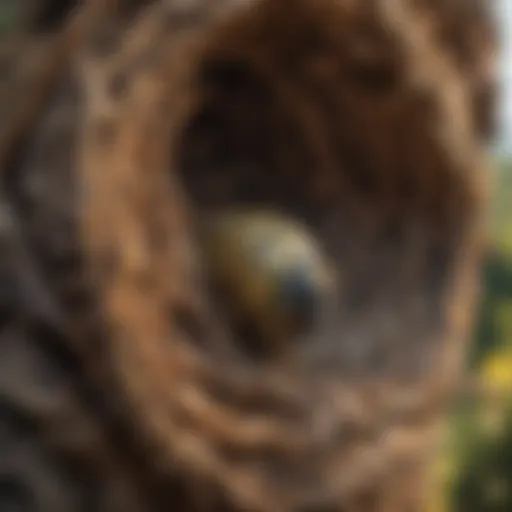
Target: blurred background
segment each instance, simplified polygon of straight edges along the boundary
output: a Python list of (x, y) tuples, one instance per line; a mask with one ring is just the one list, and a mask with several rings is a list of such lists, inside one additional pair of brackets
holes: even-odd
[[(493, 145), (494, 177), (492, 207), (489, 217), (489, 248), (482, 274), (483, 292), (473, 340), (467, 363), (469, 371), (468, 388), (457, 401), (445, 423), (443, 443), (435, 467), (435, 477), (429, 512), (512, 512), (512, 0), (493, 0), (500, 33), (501, 44), (499, 65), (501, 88), (498, 109), (499, 129)], [(17, 9), (24, 0), (0, 0), (0, 34), (8, 31), (15, 23)]]
[(468, 355), (469, 380), (468, 389), (457, 401), (445, 425), (444, 445), (438, 458), (435, 487), (432, 497), (430, 512), (512, 512), (512, 0), (495, 0), (496, 15), (500, 32), (500, 62), (501, 88), (498, 109), (499, 128), (494, 146), (494, 177), (492, 207), (489, 217), (489, 231), (490, 243), (482, 277), (484, 290), (471, 349)]

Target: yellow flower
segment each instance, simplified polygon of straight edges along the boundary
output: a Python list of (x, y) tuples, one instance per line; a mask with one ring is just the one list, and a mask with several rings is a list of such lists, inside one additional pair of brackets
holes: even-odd
[(497, 391), (512, 391), (512, 353), (507, 352), (503, 353), (497, 352), (486, 359), (482, 366), (481, 372), (481, 376), (484, 386)]

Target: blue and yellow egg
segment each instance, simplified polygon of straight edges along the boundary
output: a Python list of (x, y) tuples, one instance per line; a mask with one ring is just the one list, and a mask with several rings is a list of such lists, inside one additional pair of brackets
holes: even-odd
[(274, 342), (278, 345), (291, 340), (305, 331), (315, 319), (324, 301), (333, 290), (336, 282), (334, 269), (316, 239), (304, 224), (277, 212), (254, 210), (239, 210), (214, 215), (207, 220), (204, 241), (204, 249), (211, 277), (226, 291), (237, 314), (249, 319), (261, 336)]

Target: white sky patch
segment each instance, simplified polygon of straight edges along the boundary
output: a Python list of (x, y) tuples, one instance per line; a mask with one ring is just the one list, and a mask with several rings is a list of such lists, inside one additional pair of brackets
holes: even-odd
[(499, 150), (512, 155), (512, 0), (495, 0), (497, 9), (497, 17), (499, 22), (501, 50), (500, 61), (501, 84), (500, 101), (498, 108), (500, 127), (497, 143)]

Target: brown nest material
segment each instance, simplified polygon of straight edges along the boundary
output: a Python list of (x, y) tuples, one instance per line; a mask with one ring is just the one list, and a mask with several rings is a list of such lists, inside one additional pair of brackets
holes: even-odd
[[(1, 268), (17, 299), (6, 300), (0, 357), (2, 424), (12, 449), (0, 466), (0, 504), (32, 500), (38, 510), (141, 510), (302, 512), (420, 510), (428, 480), (426, 467), (435, 446), (436, 425), (456, 386), (471, 323), (481, 249), (487, 163), (485, 147), (492, 128), (494, 31), (480, 2), (448, 0), (257, 0), (88, 2), (50, 37), (45, 57), (23, 83), (32, 93), (20, 99), (13, 85), (2, 90), (0, 107), (7, 113), (0, 127), (0, 160), (5, 172), (5, 264)], [(303, 343), (288, 347), (289, 358), (255, 360), (246, 352), (239, 332), (223, 319), (221, 307), (202, 274), (204, 255), (197, 244), (196, 227), (203, 217), (238, 204), (278, 208), (308, 225), (344, 275), (329, 319)], [(11, 85), (16, 83), (18, 61), (12, 59)]]

